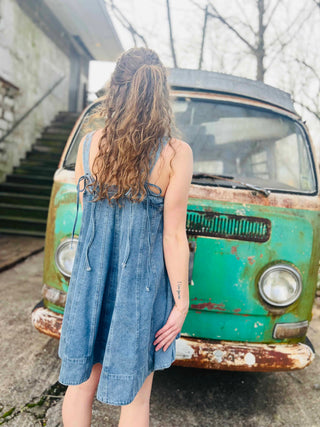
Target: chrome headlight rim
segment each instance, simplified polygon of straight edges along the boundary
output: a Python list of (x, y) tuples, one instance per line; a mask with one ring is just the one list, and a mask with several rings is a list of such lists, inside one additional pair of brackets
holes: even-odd
[(71, 238), (67, 238), (60, 242), (55, 251), (54, 257), (55, 261), (55, 263), (60, 273), (64, 275), (65, 277), (69, 278), (71, 277), (71, 273), (70, 273), (64, 269), (61, 265), (59, 261), (59, 252), (66, 246), (67, 246), (73, 242), (73, 244), (78, 245), (78, 237), (74, 237), (73, 239)]
[[(302, 278), (299, 271), (290, 264), (283, 263), (279, 263), (274, 265), (270, 266), (264, 270), (259, 279), (258, 283), (259, 293), (264, 302), (274, 307), (278, 307), (280, 308), (287, 307), (291, 305), (297, 301), (301, 294), (302, 290)], [(267, 275), (274, 271), (285, 271), (290, 273), (296, 278), (297, 282), (297, 289), (293, 296), (285, 302), (281, 303), (278, 303), (270, 299), (265, 293), (263, 287), (263, 282)]]

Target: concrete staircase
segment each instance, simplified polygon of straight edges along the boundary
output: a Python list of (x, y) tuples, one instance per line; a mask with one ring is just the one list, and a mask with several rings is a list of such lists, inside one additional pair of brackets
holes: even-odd
[(14, 168), (13, 172), (7, 176), (6, 181), (0, 184), (0, 233), (27, 235), (45, 237), (47, 216), (54, 173), (56, 169), (68, 137), (79, 114), (70, 112), (59, 112), (55, 119), (49, 126), (45, 128), (40, 138), (35, 143), (22, 161), (19, 166)]

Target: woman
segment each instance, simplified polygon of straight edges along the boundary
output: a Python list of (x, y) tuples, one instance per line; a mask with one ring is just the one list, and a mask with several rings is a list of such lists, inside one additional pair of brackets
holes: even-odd
[[(122, 54), (118, 60), (110, 81), (100, 114), (105, 117), (105, 127), (84, 137), (80, 142), (75, 171), (78, 192), (77, 207), (80, 199), (83, 209), (82, 221), (74, 263), (69, 285), (59, 346), (59, 356), (62, 360), (59, 381), (68, 386), (63, 402), (62, 413), (64, 427), (90, 427), (93, 401), (96, 391), (98, 400), (121, 407), (119, 427), (149, 426), (149, 404), (154, 370), (169, 368), (175, 357), (175, 343), (180, 334), (189, 307), (188, 276), (189, 249), (186, 234), (186, 215), (188, 194), (192, 176), (193, 161), (192, 150), (187, 143), (171, 137), (172, 112), (170, 106), (166, 70), (153, 50), (142, 48), (133, 48)], [(80, 190), (82, 179), (85, 186)]]

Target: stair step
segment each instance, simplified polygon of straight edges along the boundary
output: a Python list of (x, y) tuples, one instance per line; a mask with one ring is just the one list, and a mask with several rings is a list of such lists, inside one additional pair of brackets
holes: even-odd
[(66, 127), (62, 127), (58, 125), (50, 124), (52, 125), (47, 126), (42, 133), (43, 134), (51, 136), (54, 135), (63, 135), (64, 137), (69, 135), (71, 126)]
[(0, 216), (3, 215), (13, 218), (17, 217), (18, 218), (22, 217), (26, 218), (41, 219), (46, 220), (48, 213), (48, 208), (36, 206), (24, 205), (24, 206), (0, 202)]
[(35, 166), (27, 165), (25, 166), (19, 166), (14, 168), (13, 173), (14, 174), (32, 175), (32, 176), (36, 174), (51, 177), (53, 178), (56, 168), (46, 166)]
[(48, 185), (52, 185), (53, 179), (53, 177), (35, 175), (35, 173), (33, 176), (29, 175), (15, 174), (8, 174), (6, 178), (6, 182), (11, 183), (19, 183), (24, 184), (24, 183), (28, 184), (43, 185), (41, 184)]
[(57, 169), (57, 164), (53, 165), (47, 164), (49, 163), (44, 160), (40, 159), (32, 159), (28, 160), (24, 159), (20, 162), (20, 166), (16, 166), (19, 167), (40, 167), (38, 168), (42, 167), (46, 169), (50, 168), (53, 172), (54, 171)]
[(46, 219), (41, 219), (21, 217), (12, 217), (9, 215), (2, 215), (1, 213), (0, 218), (1, 229), (14, 229), (14, 228), (18, 231), (27, 229), (39, 232), (45, 232), (46, 228)]
[(8, 192), (1, 191), (0, 194), (0, 198), (1, 202), (10, 204), (21, 205), (21, 206), (25, 205), (29, 205), (31, 204), (36, 207), (41, 206), (47, 209), (48, 209), (50, 201), (50, 196), (39, 195), (31, 194), (24, 194), (20, 193)]
[(63, 147), (59, 146), (48, 146), (43, 144), (37, 143), (33, 145), (32, 150), (32, 151), (36, 152), (47, 153), (59, 154), (61, 156), (63, 149)]
[(43, 231), (31, 230), (25, 229), (21, 229), (17, 230), (16, 228), (7, 228), (0, 226), (0, 232), (1, 234), (20, 235), (36, 236), (41, 237), (45, 237), (45, 230)]
[(62, 153), (58, 154), (52, 153), (54, 154), (49, 153), (37, 152), (31, 152), (33, 151), (26, 153), (26, 159), (31, 160), (44, 160), (56, 165), (57, 167)]
[(63, 119), (68, 118), (78, 118), (79, 116), (79, 112), (75, 111), (59, 111), (56, 116), (56, 118), (58, 117)]
[(51, 128), (51, 126), (55, 128), (60, 129), (63, 131), (71, 131), (74, 126), (76, 122), (76, 120), (68, 120), (64, 121), (58, 120), (53, 121), (55, 122), (51, 122), (50, 126)]
[(47, 128), (52, 127), (56, 127), (64, 130), (68, 127), (70, 127), (72, 128), (77, 120), (77, 117), (76, 119), (72, 118), (68, 118), (68, 117), (63, 120), (62, 118), (56, 117), (47, 127)]
[(67, 139), (69, 135), (70, 134), (64, 135), (56, 134), (52, 134), (42, 133), (42, 135), (37, 139), (40, 139), (42, 141), (54, 141), (61, 142), (65, 141), (65, 143)]
[(34, 145), (37, 145), (53, 147), (59, 147), (63, 149), (67, 140), (67, 138), (62, 141), (52, 140), (45, 140), (40, 137), (38, 138), (37, 138)]
[(9, 192), (18, 193), (35, 194), (39, 195), (50, 196), (51, 192), (52, 186), (37, 185), (27, 184), (22, 184), (5, 182), (0, 184), (0, 192)]

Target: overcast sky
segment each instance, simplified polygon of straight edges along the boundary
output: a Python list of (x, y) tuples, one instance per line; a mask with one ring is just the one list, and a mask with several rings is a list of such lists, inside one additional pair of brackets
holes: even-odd
[[(265, 75), (265, 82), (300, 96), (302, 101), (305, 92), (309, 104), (313, 102), (312, 95), (319, 92), (319, 79), (312, 81), (315, 76), (311, 69), (302, 71), (295, 58), (308, 62), (320, 76), (320, 57), (319, 53), (320, 31), (320, 9), (316, 7), (314, 0), (264, 0), (267, 10), (265, 21), (278, 3), (276, 11), (266, 32), (266, 41), (267, 55), (265, 65), (271, 64)], [(256, 62), (248, 47), (237, 37), (217, 21), (209, 17), (208, 22), (204, 52), (203, 69), (229, 73), (252, 79), (256, 78)], [(169, 34), (166, 5), (166, 0), (115, 0), (114, 2), (138, 32), (147, 39), (148, 46), (156, 51), (165, 65), (173, 67), (169, 41)], [(199, 59), (204, 12), (201, 8), (208, 4), (207, 0), (170, 0), (175, 45), (178, 65), (183, 68), (197, 68)], [(257, 9), (255, 0), (215, 0), (211, 2), (239, 31), (252, 45), (257, 41), (250, 27), (257, 31)], [(114, 68), (114, 63), (91, 61), (89, 72), (89, 91), (95, 92), (105, 84)], [(106, 0), (107, 9), (124, 48), (133, 47), (133, 41), (129, 32), (121, 25), (108, 5), (110, 0)], [(297, 104), (296, 109), (309, 121), (312, 128), (317, 128), (319, 124), (313, 116), (305, 110), (300, 111)], [(281, 43), (286, 46), (283, 55), (276, 52), (281, 49)]]
[[(255, 78), (255, 63), (246, 46), (228, 30), (215, 20), (209, 17), (208, 22), (204, 52), (203, 69), (222, 71), (250, 78)], [(115, 0), (115, 4), (123, 13), (138, 32), (144, 35), (150, 48), (155, 49), (166, 66), (173, 66), (170, 48), (166, 4), (166, 0)], [(202, 8), (207, 4), (207, 0), (170, 0), (173, 29), (178, 65), (183, 68), (197, 68), (199, 59), (203, 18)], [(267, 14), (272, 11), (275, 5), (280, 3), (266, 34), (266, 41), (272, 43), (291, 21), (295, 23), (293, 29), (298, 31), (299, 25), (314, 6), (313, 0), (266, 0)], [(251, 25), (255, 31), (257, 27), (257, 9), (255, 0), (214, 0), (213, 4), (219, 11), (233, 23), (237, 24), (240, 31), (251, 43), (255, 43), (255, 36), (245, 27)], [(320, 20), (313, 21), (312, 16), (297, 39), (290, 40), (290, 48), (293, 52), (298, 49), (307, 50), (313, 50), (312, 55), (320, 57), (318, 50), (320, 38)], [(90, 75), (89, 90), (94, 91), (100, 88), (105, 82), (114, 68), (114, 64), (102, 63), (94, 61), (90, 65)], [(119, 23), (106, 0), (107, 9), (124, 48), (127, 49), (133, 46), (133, 40), (128, 31)], [(286, 84), (280, 81), (283, 70), (278, 70), (277, 63), (281, 68), (281, 58), (277, 57), (274, 64), (266, 75), (266, 83), (272, 84), (282, 88)], [(320, 15), (320, 9), (315, 9), (314, 18)], [(289, 40), (283, 37), (284, 43)]]

